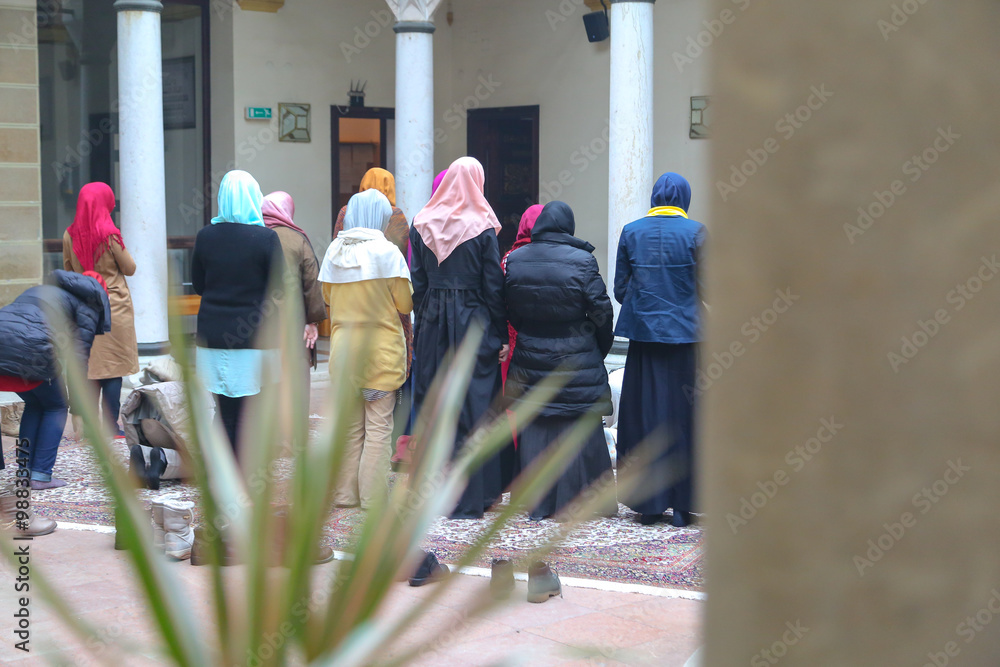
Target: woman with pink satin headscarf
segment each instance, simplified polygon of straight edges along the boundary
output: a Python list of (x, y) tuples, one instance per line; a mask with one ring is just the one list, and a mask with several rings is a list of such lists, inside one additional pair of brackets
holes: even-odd
[[(311, 366), (316, 366), (316, 355), (315, 344), (318, 338), (318, 325), (328, 318), (326, 308), (318, 278), (319, 267), (316, 255), (307, 234), (294, 221), (295, 204), (291, 195), (283, 191), (275, 191), (263, 197), (261, 210), (265, 226), (275, 231), (278, 236), (287, 267), (300, 282), (303, 296), (304, 330), (303, 338), (306, 356)], [(310, 385), (306, 374), (306, 388)]]
[[(456, 453), (476, 425), (488, 412), (500, 391), (500, 364), (508, 354), (506, 312), (502, 294), (504, 278), (501, 267), (497, 235), (501, 225), (483, 193), (484, 173), (482, 165), (474, 158), (462, 157), (450, 166), (427, 205), (415, 216), (410, 235), (413, 252), (411, 267), (415, 321), (414, 401), (418, 411), (436, 374), (449, 353), (461, 343), (474, 322), (485, 328), (477, 361), (459, 418), (455, 446)], [(469, 483), (452, 514), (452, 518), (480, 518), (501, 496), (500, 462), (495, 459), (470, 476)]]

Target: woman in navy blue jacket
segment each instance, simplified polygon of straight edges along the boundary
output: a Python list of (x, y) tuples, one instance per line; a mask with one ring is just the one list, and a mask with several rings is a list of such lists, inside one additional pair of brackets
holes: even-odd
[[(0, 391), (16, 391), (25, 404), (18, 435), (27, 448), (27, 456), (17, 462), (26, 469), (22, 485), (36, 491), (64, 486), (65, 482), (51, 476), (68, 411), (54, 339), (63, 323), (48, 321), (51, 313), (60, 313), (68, 324), (79, 360), (85, 370), (95, 337), (111, 331), (111, 310), (106, 288), (98, 279), (100, 275), (90, 271), (82, 275), (57, 269), (49, 277), (45, 285), (31, 287), (0, 312)], [(43, 535), (55, 529), (55, 523), (34, 515), (25, 535)], [(11, 521), (12, 495), (0, 490), (0, 523)], [(0, 454), (0, 470), (5, 467)]]
[(617, 447), (621, 461), (651, 435), (664, 445), (655, 467), (664, 480), (653, 488), (640, 489), (635, 497), (622, 500), (639, 515), (644, 526), (659, 521), (668, 507), (673, 509), (672, 525), (682, 527), (692, 522), (694, 463), (694, 403), (701, 300), (698, 277), (700, 253), (706, 234), (703, 224), (687, 218), (691, 195), (689, 183), (677, 173), (666, 173), (655, 183), (648, 215), (625, 226), (619, 241), (614, 287), (615, 297), (622, 305), (615, 334), (630, 339), (621, 395)]

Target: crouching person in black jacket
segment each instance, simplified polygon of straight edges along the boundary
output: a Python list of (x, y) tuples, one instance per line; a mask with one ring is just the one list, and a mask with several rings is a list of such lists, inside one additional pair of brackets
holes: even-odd
[[(511, 252), (507, 259), (505, 294), (508, 320), (518, 334), (504, 393), (515, 402), (523, 401), (529, 391), (549, 374), (559, 373), (564, 383), (557, 396), (540, 410), (538, 417), (518, 434), (518, 455), (522, 469), (571, 428), (582, 415), (593, 412), (602, 415), (611, 413), (611, 395), (604, 360), (613, 344), (613, 309), (590, 243), (574, 237), (575, 223), (573, 212), (567, 204), (558, 201), (547, 204), (538, 217), (531, 234), (531, 243)], [(602, 425), (598, 422), (580, 453), (545, 499), (529, 515), (536, 521), (556, 514), (582, 491), (612, 469)], [(617, 504), (613, 502), (601, 512), (609, 516), (617, 515)]]
[[(56, 269), (43, 286), (30, 287), (12, 303), (0, 310), (0, 390), (17, 392), (25, 404), (18, 441), (18, 465), (26, 469), (18, 475), (17, 489), (0, 489), (0, 525), (14, 528), (27, 537), (51, 533), (56, 527), (55, 522), (33, 514), (23, 503), (30, 495), (27, 489), (40, 490), (62, 486), (66, 483), (51, 476), (68, 411), (55, 345), (53, 323), (49, 321), (49, 313), (61, 313), (69, 324), (80, 361), (85, 368), (94, 338), (111, 330), (109, 298), (99, 275), (90, 271), (83, 275)], [(0, 470), (5, 466), (0, 454)]]

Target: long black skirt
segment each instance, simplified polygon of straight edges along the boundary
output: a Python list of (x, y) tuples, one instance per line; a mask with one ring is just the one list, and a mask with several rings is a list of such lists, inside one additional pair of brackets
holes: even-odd
[[(461, 326), (463, 312), (449, 312), (460, 299), (453, 298), (435, 305), (445, 316), (416, 328), (415, 339), (416, 358), (413, 367), (414, 404), (418, 415), (422, 408), (435, 375), (453, 350), (460, 345), (468, 327)], [(486, 337), (483, 342), (462, 404), (456, 429), (453, 457), (458, 455), (470, 434), (474, 433), (477, 427), (490, 423), (498, 415), (493, 402), (501, 392), (500, 369), (497, 356), (500, 345)], [(454, 519), (477, 519), (484, 517), (484, 512), (498, 501), (502, 493), (501, 458), (498, 454), (471, 474), (468, 483), (450, 516)]]
[[(586, 440), (581, 450), (544, 499), (529, 512), (532, 519), (541, 519), (555, 515), (569, 504), (586, 489), (613, 469), (602, 424), (598, 423)], [(571, 429), (579, 417), (538, 417), (519, 432), (517, 452), (522, 472), (551, 445), (557, 442), (563, 434)], [(597, 512), (604, 516), (617, 515), (617, 501), (613, 498)], [(614, 477), (608, 474), (607, 483), (614, 484)]]
[(630, 454), (648, 439), (662, 448), (652, 467), (658, 480), (647, 484), (630, 497), (623, 498), (623, 503), (640, 514), (661, 514), (669, 508), (683, 512), (694, 511), (694, 473), (696, 460), (694, 427), (696, 366), (697, 360), (696, 344), (664, 344), (632, 341), (629, 345), (619, 406), (617, 449), (620, 473)]

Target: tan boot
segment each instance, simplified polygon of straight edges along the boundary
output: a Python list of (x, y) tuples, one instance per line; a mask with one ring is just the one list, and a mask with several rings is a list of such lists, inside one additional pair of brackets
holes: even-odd
[[(271, 566), (283, 566), (284, 552), (289, 529), (288, 525), (291, 519), (289, 515), (291, 506), (280, 506), (274, 509), (275, 523), (275, 534), (273, 544)], [(316, 549), (314, 564), (323, 564), (332, 561), (335, 555), (331, 547), (319, 544)]]
[[(14, 530), (20, 535), (26, 537), (37, 537), (52, 533), (57, 527), (56, 522), (36, 514), (31, 506), (30, 499), (30, 489), (21, 486), (16, 491), (8, 487), (0, 490), (0, 527), (6, 530)], [(19, 501), (28, 501), (28, 509), (19, 509), (17, 505)]]
[(190, 559), (192, 547), (195, 539), (194, 531), (191, 525), (193, 517), (193, 511), (194, 503), (190, 501), (167, 500), (162, 503), (164, 538), (164, 548), (167, 555), (178, 560)]

